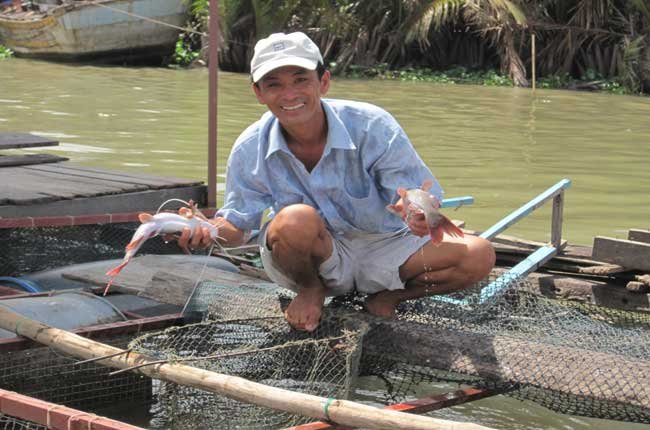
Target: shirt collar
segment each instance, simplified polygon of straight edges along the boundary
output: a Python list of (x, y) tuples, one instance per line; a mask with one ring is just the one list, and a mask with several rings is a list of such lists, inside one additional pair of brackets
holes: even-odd
[[(328, 136), (326, 146), (322, 155), (327, 155), (331, 149), (336, 149), (355, 150), (356, 146), (352, 140), (345, 125), (331, 106), (326, 99), (322, 99), (321, 102), (328, 121)], [(288, 147), (279, 122), (275, 116), (271, 115), (270, 121), (271, 121), (268, 137), (269, 141), (268, 148), (265, 158), (267, 158), (275, 152), (280, 150), (290, 154), (292, 154)]]

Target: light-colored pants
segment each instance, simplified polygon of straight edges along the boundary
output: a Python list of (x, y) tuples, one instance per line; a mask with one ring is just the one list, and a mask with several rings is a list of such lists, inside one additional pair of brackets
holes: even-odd
[[(333, 247), (331, 256), (322, 263), (319, 268), (319, 274), (328, 289), (328, 295), (333, 296), (347, 294), (355, 289), (360, 293), (373, 294), (383, 290), (396, 290), (404, 288), (404, 284), (399, 275), (399, 267), (412, 255), (419, 250), (430, 240), (428, 236), (422, 237), (415, 236), (409, 231), (385, 233), (365, 233), (359, 232), (347, 233), (342, 236), (335, 236), (330, 232)], [(271, 252), (267, 245), (266, 239), (267, 223), (260, 233), (260, 251), (262, 263), (267, 274), (274, 283), (296, 292), (301, 288), (295, 282), (283, 273), (273, 262)]]

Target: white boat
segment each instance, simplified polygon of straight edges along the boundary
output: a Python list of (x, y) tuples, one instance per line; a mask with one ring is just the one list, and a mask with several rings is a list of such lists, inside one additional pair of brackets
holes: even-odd
[(9, 7), (0, 13), (0, 44), (11, 49), (18, 56), (57, 60), (84, 60), (101, 58), (118, 59), (128, 57), (140, 58), (145, 57), (160, 57), (172, 53), (181, 28), (186, 24), (188, 4), (187, 0), (96, 0), (88, 1), (66, 0), (33, 0), (31, 10), (17, 11)]

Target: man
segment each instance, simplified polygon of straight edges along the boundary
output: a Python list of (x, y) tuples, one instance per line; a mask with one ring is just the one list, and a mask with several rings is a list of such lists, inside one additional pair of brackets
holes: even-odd
[[(366, 309), (374, 315), (391, 317), (400, 301), (460, 290), (484, 278), (494, 264), (494, 250), (489, 242), (473, 236), (447, 237), (438, 245), (432, 244), (428, 236), (428, 228), (422, 214), (406, 217), (406, 210), (396, 193), (398, 187), (418, 188), (427, 180), (433, 183), (430, 192), (440, 199), (443, 192), (432, 174), (416, 153), (405, 133), (390, 114), (372, 104), (324, 99), (330, 85), (330, 73), (324, 69), (320, 50), (304, 33), (277, 33), (257, 42), (251, 64), (252, 88), (259, 102), (270, 110), (240, 135), (229, 156), (224, 204), (214, 220), (228, 246), (237, 246), (245, 240), (249, 231), (259, 228), (264, 211), (271, 207), (271, 219), (260, 232), (261, 257), (266, 272), (273, 281), (298, 293), (286, 310), (286, 320), (296, 329), (311, 331), (317, 328), (325, 296), (345, 294), (354, 290), (367, 294)], [(190, 232), (186, 230), (178, 241), (181, 246), (207, 246), (209, 240), (205, 232), (196, 232), (189, 241)], [(392, 202), (402, 218), (385, 209)]]

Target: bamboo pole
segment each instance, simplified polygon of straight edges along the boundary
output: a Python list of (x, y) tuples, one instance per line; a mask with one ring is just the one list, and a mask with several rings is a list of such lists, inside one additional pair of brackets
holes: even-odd
[[(376, 408), (350, 401), (319, 397), (268, 386), (250, 381), (243, 378), (216, 373), (180, 364), (158, 364), (137, 369), (138, 372), (151, 377), (224, 395), (237, 400), (291, 413), (334, 422), (345, 425), (373, 429), (450, 430), (487, 430), (487, 428), (476, 424), (455, 422)], [(139, 365), (152, 360), (148, 357), (132, 352), (114, 356), (120, 349), (94, 341), (22, 316), (0, 305), (0, 327), (75, 357), (83, 359), (108, 356), (96, 362), (103, 365), (120, 369)]]

